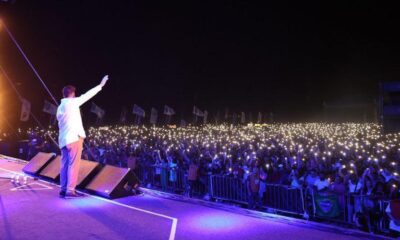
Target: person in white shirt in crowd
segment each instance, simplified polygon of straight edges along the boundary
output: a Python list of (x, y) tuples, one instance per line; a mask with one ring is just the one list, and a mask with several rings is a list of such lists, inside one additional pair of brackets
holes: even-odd
[(311, 169), (313, 170), (310, 170), (309, 174), (305, 174), (307, 175), (301, 178), (303, 179), (300, 180), (304, 181), (306, 186), (308, 187), (312, 187), (316, 184), (315, 183), (319, 178), (315, 169)]
[(298, 177), (298, 171), (293, 169), (291, 172), (291, 174), (289, 176), (290, 186), (293, 188), (301, 188), (302, 186), (302, 184)]
[(380, 175), (384, 178), (385, 182), (386, 183), (390, 181), (390, 180), (394, 178), (392, 174), (389, 170), (388, 168), (384, 168), (381, 172), (380, 170)]
[(321, 172), (319, 175), (319, 177), (314, 183), (315, 188), (316, 186), (317, 191), (323, 191), (328, 190), (330, 183), (328, 179), (326, 178), (325, 174)]
[(96, 95), (104, 86), (108, 80), (108, 74), (102, 78), (101, 83), (84, 94), (78, 97), (75, 97), (76, 87), (69, 85), (64, 87), (62, 91), (64, 97), (61, 101), (61, 103), (58, 107), (56, 116), (58, 121), (59, 131), (59, 146), (61, 150), (62, 160), (61, 158), (60, 181), (61, 188), (60, 197), (64, 198), (67, 197), (78, 197), (80, 196), (75, 190), (77, 182), (83, 146), (83, 141), (86, 136), (83, 126), (80, 111), (80, 106)]

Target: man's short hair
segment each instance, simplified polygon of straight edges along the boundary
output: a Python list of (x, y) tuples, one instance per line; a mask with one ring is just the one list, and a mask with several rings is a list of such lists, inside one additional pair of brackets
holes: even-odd
[(63, 97), (66, 98), (70, 96), (70, 94), (75, 93), (76, 89), (75, 87), (71, 85), (68, 85), (66, 86), (62, 89)]

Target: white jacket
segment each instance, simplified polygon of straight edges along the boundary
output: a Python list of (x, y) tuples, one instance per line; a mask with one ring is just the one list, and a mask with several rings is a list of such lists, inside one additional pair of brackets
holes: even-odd
[(59, 129), (59, 145), (60, 149), (71, 143), (78, 141), (80, 137), (85, 138), (86, 136), (83, 126), (79, 107), (98, 93), (103, 88), (99, 85), (98, 85), (79, 97), (69, 98), (63, 98), (60, 105), (58, 106), (56, 115), (57, 117)]

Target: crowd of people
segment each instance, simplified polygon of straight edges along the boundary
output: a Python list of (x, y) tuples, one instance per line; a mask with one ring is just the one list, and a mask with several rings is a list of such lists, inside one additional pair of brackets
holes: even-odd
[[(365, 228), (371, 232), (377, 231), (373, 220), (377, 212), (375, 199), (399, 199), (399, 184), (400, 134), (383, 134), (380, 125), (371, 123), (361, 124), (347, 123), (339, 124), (317, 123), (289, 124), (210, 125), (178, 127), (174, 126), (152, 127), (129, 125), (119, 125), (95, 127), (89, 128), (82, 158), (123, 167), (129, 167), (140, 174), (144, 183), (148, 182), (149, 170), (156, 180), (148, 183), (165, 191), (176, 191), (167, 186), (176, 186), (179, 174), (184, 173), (186, 193), (191, 197), (196, 187), (200, 196), (207, 196), (208, 192), (207, 180), (209, 176), (217, 175), (240, 179), (247, 185), (249, 208), (261, 208), (265, 197), (265, 189), (268, 184), (286, 185), (295, 188), (311, 189), (317, 193), (334, 193), (338, 195), (340, 208), (345, 208), (348, 203), (345, 197), (352, 194), (367, 196), (363, 201), (352, 200), (353, 215), (358, 223), (363, 219)], [(27, 134), (38, 142), (34, 149), (38, 152), (42, 147), (49, 151), (55, 151), (50, 136), (57, 140), (57, 130), (51, 128), (45, 131), (37, 129), (29, 129)]]

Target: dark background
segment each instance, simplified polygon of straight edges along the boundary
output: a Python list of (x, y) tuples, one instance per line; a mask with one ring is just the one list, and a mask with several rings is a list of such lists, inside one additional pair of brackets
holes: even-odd
[[(151, 107), (158, 108), (160, 115), (164, 104), (173, 107), (177, 113), (176, 120), (183, 118), (190, 121), (193, 104), (212, 113), (219, 111), (222, 116), (226, 107), (232, 112), (253, 112), (254, 120), (258, 111), (275, 113), (276, 117), (283, 121), (312, 121), (320, 119), (323, 111), (323, 102), (348, 104), (353, 103), (371, 104), (378, 98), (378, 82), (399, 80), (400, 59), (398, 13), (394, 6), (354, 1), (338, 4), (333, 1), (320, 3), (288, 2), (256, 4), (243, 1), (224, 2), (187, 1), (181, 2), (165, 1), (72, 1), (17, 0), (13, 3), (1, 3), (0, 15), (21, 45), (55, 96), (61, 99), (61, 87), (67, 84), (74, 84), (81, 93), (98, 84), (105, 73), (110, 75), (110, 82), (93, 101), (106, 110), (106, 122), (117, 122), (123, 105), (129, 108), (135, 103), (146, 109), (148, 114)], [(41, 111), (44, 99), (51, 100), (4, 31), (0, 30), (0, 62), (25, 97), (32, 102), (34, 111), (44, 122), (49, 117)], [(1, 78), (2, 115), (17, 126), (20, 106), (10, 86)], [(94, 118), (93, 114), (85, 113), (85, 120)]]

